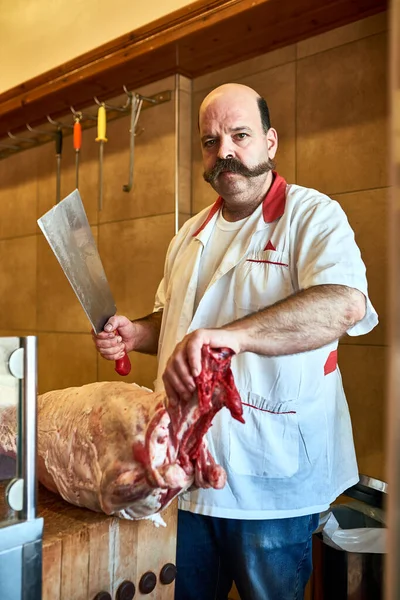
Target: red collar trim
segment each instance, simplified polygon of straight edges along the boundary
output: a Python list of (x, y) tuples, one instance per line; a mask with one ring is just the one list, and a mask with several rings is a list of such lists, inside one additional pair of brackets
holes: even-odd
[(274, 179), (270, 189), (269, 189), (263, 202), (263, 215), (265, 223), (270, 223), (278, 219), (284, 214), (286, 201), (286, 187), (287, 185), (286, 180), (274, 171), (273, 170)]
[(193, 233), (193, 237), (197, 236), (205, 227), (209, 222), (215, 214), (221, 207), (223, 203), (223, 199), (219, 196), (212, 207), (206, 219), (197, 230)]
[[(286, 180), (274, 171), (273, 172), (274, 180), (263, 201), (263, 215), (265, 223), (270, 223), (281, 217), (284, 213), (286, 201)], [(223, 203), (223, 199), (220, 195), (211, 208), (207, 217), (197, 230), (193, 233), (193, 237), (197, 236), (206, 226), (221, 207)]]

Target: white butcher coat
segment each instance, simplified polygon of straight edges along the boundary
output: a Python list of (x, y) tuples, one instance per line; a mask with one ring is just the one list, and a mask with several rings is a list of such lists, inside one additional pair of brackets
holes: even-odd
[[(243, 404), (245, 425), (233, 420), (226, 408), (219, 412), (207, 436), (210, 452), (227, 473), (227, 484), (223, 490), (203, 489), (186, 493), (180, 497), (180, 508), (210, 516), (249, 519), (261, 519), (298, 516), (323, 511), (344, 490), (359, 481), (349, 413), (337, 360), (337, 341), (319, 349), (289, 356), (267, 357), (248, 352), (232, 357), (232, 370)], [(276, 173), (274, 181), (264, 201), (244, 224), (224, 256), (194, 314), (193, 310), (200, 260), (222, 205), (222, 198), (185, 223), (171, 243), (167, 254), (164, 277), (157, 292), (155, 310), (163, 310), (156, 389), (162, 388), (162, 375), (169, 357), (177, 344), (187, 333), (199, 328), (218, 327), (272, 304), (300, 290), (323, 284), (340, 284), (361, 290), (367, 299), (367, 310), (364, 319), (349, 330), (348, 335), (366, 334), (378, 323), (377, 315), (368, 298), (365, 267), (345, 214), (337, 202), (314, 190), (289, 184)]]

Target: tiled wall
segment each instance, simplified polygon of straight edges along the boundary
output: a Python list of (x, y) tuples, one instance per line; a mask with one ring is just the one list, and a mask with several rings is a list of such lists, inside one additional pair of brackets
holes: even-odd
[[(180, 93), (178, 106), (172, 101), (142, 112), (139, 126), (145, 130), (136, 139), (134, 188), (129, 195), (121, 191), (128, 174), (128, 117), (109, 124), (104, 167), (104, 208), (100, 214), (97, 209), (98, 146), (94, 142), (95, 130), (84, 132), (80, 189), (119, 312), (136, 317), (151, 311), (156, 287), (161, 277), (166, 249), (176, 227), (175, 205), (179, 212), (179, 224), (214, 200), (215, 194), (203, 181), (197, 126), (197, 111), (203, 97), (215, 86), (227, 81), (238, 81), (254, 87), (267, 98), (280, 140), (277, 162), (279, 172), (289, 181), (316, 188), (338, 200), (346, 211), (367, 265), (371, 298), (380, 315), (380, 326), (367, 336), (343, 339), (339, 359), (352, 416), (360, 470), (372, 476), (384, 478), (385, 361), (387, 229), (386, 216), (388, 191), (387, 22), (385, 13), (193, 80), (179, 79)], [(112, 364), (99, 359), (94, 351), (84, 314), (37, 226), (35, 220), (55, 203), (55, 160), (53, 143), (0, 161), (0, 335), (38, 334), (39, 340), (39, 391), (116, 377)], [(132, 373), (128, 380), (151, 386), (154, 378), (156, 361), (153, 357), (134, 355)], [(62, 196), (74, 188), (74, 154), (66, 137), (62, 168)], [(175, 87), (174, 77), (143, 88), (142, 93), (151, 94)], [(181, 125), (178, 148), (175, 143), (175, 113)], [(192, 122), (191, 136), (187, 125)]]
[(278, 130), (280, 143), (277, 158), (277, 170), (290, 182), (315, 188), (339, 201), (347, 214), (367, 266), (371, 300), (380, 314), (380, 325), (367, 336), (343, 339), (339, 353), (339, 360), (352, 417), (360, 471), (374, 477), (385, 478), (384, 452), (386, 331), (388, 162), (387, 35), (387, 15), (383, 13), (305, 41), (204, 76), (193, 81), (193, 105), (192, 136), (193, 140), (192, 209), (194, 214), (215, 200), (215, 192), (203, 182), (200, 146), (198, 141), (196, 116), (202, 99), (214, 87), (225, 82), (239, 82), (253, 87), (266, 98), (270, 108), (273, 126)]
[[(190, 123), (190, 81), (171, 77), (137, 90), (147, 96), (171, 89), (173, 100), (141, 112), (135, 147), (134, 187), (129, 194), (122, 191), (122, 185), (128, 181), (129, 149), (129, 116), (109, 123), (107, 129), (108, 142), (104, 151), (104, 200), (102, 212), (97, 210), (98, 170), (98, 147), (95, 128), (84, 131), (81, 155), (80, 191), (119, 312), (133, 318), (145, 315), (152, 311), (155, 292), (162, 275), (166, 250), (175, 230), (175, 204), (180, 209), (180, 193), (190, 188), (190, 150), (181, 139), (180, 149), (182, 154), (177, 174), (175, 120), (178, 113), (181, 127), (179, 139), (183, 137), (185, 122)], [(98, 357), (89, 334), (90, 327), (83, 311), (35, 221), (54, 205), (55, 199), (55, 159), (53, 142), (0, 161), (0, 335), (38, 335), (39, 349), (39, 392), (101, 380), (118, 379), (113, 364)], [(151, 387), (155, 376), (156, 358), (134, 354), (132, 358), (132, 373), (126, 380)], [(64, 137), (61, 195), (65, 196), (74, 189), (75, 159), (71, 137)], [(182, 200), (182, 213), (189, 213), (190, 207), (186, 198), (186, 203)], [(179, 89), (179, 106), (175, 102), (175, 84)]]

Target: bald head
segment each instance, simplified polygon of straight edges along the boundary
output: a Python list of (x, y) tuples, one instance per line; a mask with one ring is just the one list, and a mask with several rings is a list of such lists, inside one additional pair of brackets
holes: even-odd
[(199, 115), (199, 129), (201, 124), (203, 113), (211, 106), (219, 102), (226, 102), (232, 105), (237, 103), (243, 106), (252, 107), (257, 106), (260, 116), (262, 127), (265, 134), (271, 126), (268, 106), (264, 98), (259, 95), (253, 88), (242, 84), (232, 83), (228, 83), (220, 86), (211, 91), (205, 98), (200, 106)]
[(255, 90), (247, 86), (239, 84), (225, 84), (215, 89), (207, 95), (201, 105), (199, 113), (199, 126), (204, 170), (203, 177), (226, 201), (236, 203), (246, 198), (252, 202), (265, 193), (272, 177), (270, 172), (274, 165), (273, 160), (277, 147), (277, 133), (270, 125), (267, 105)]

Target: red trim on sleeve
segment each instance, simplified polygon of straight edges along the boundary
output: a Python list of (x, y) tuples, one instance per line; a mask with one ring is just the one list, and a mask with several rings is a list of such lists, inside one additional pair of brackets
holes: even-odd
[(325, 376), (335, 371), (337, 366), (337, 349), (333, 351), (329, 354), (329, 355), (324, 366), (324, 374)]

